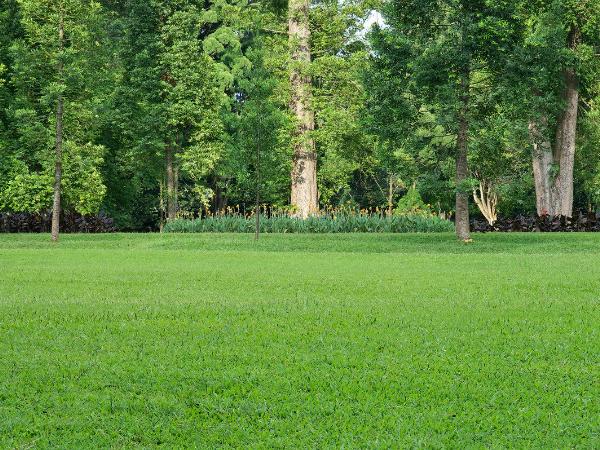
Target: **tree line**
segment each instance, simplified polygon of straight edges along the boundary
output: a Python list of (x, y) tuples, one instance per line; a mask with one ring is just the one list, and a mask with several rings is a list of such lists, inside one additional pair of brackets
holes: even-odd
[(433, 213), (454, 215), (459, 239), (469, 239), (469, 214), (482, 214), (490, 223), (501, 215), (530, 214), (572, 216), (574, 209), (594, 211), (600, 200), (600, 0), (287, 0), (3, 0), (0, 13), (0, 210), (19, 212), (53, 211), (52, 238), (58, 239), (61, 209), (85, 214), (108, 213), (123, 230), (153, 229), (164, 220), (235, 208), (250, 212), (256, 202), (289, 209), (290, 214), (305, 218), (326, 207), (375, 208), (392, 213), (399, 199), (408, 192), (418, 193)]

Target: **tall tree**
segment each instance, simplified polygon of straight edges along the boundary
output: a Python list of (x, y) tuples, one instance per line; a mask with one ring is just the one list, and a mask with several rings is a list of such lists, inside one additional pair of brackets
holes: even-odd
[[(177, 3), (165, 2), (162, 10), (167, 19), (161, 29), (163, 48), (161, 59), (162, 63), (163, 97), (166, 108), (166, 145), (175, 151), (174, 165), (172, 172), (167, 164), (168, 173), (173, 173), (173, 186), (167, 185), (167, 191), (171, 193), (172, 205), (175, 201), (182, 174), (186, 177), (190, 191), (196, 201), (206, 208), (215, 194), (206, 183), (206, 177), (213, 172), (224, 151), (225, 143), (223, 115), (232, 108), (236, 95), (236, 83), (249, 69), (251, 62), (244, 56), (240, 38), (248, 26), (246, 14), (247, 5), (245, 1), (230, 0), (222, 2), (208, 3), (196, 0), (187, 0)], [(167, 152), (167, 163), (170, 158)]]
[[(249, 62), (243, 57), (240, 41), (245, 24), (245, 2), (230, 1), (210, 3), (196, 0), (164, 1), (121, 0), (111, 4), (121, 23), (117, 28), (119, 55), (123, 69), (123, 81), (118, 85), (115, 95), (116, 108), (119, 113), (109, 131), (116, 139), (111, 145), (111, 156), (124, 163), (113, 176), (115, 184), (133, 184), (130, 199), (132, 208), (136, 208), (141, 194), (146, 198), (143, 205), (165, 213), (167, 218), (173, 219), (181, 208), (202, 208), (212, 200), (213, 193), (207, 183), (223, 151), (224, 139), (222, 115), (231, 108), (235, 94), (235, 79), (248, 68)], [(122, 198), (111, 199), (111, 208), (118, 208)], [(159, 191), (164, 202), (158, 203)]]
[(288, 7), (288, 29), (291, 59), (289, 73), (291, 88), (290, 108), (295, 124), (295, 129), (293, 139), (293, 157), (291, 177), (291, 203), (300, 217), (305, 218), (318, 211), (317, 172), (317, 160), (313, 135), (314, 127), (314, 112), (312, 106), (312, 91), (310, 71), (311, 54), (310, 49), (310, 22), (309, 18), (310, 0), (289, 0)]
[(417, 117), (426, 112), (432, 113), (438, 125), (442, 125), (445, 133), (455, 136), (455, 213), (457, 238), (467, 241), (470, 237), (469, 214), (469, 181), (468, 152), (471, 135), (473, 118), (482, 112), (477, 101), (477, 84), (473, 81), (478, 78), (492, 77), (502, 66), (503, 56), (514, 41), (513, 7), (506, 2), (451, 0), (397, 0), (389, 3), (384, 14), (389, 27), (375, 32), (383, 36), (375, 40), (380, 43), (379, 51), (392, 53), (398, 72), (394, 75), (404, 78), (412, 102), (418, 103)]
[(112, 38), (114, 58), (119, 69), (119, 73), (110, 96), (109, 116), (101, 140), (107, 146), (106, 162), (103, 168), (108, 190), (104, 206), (120, 228), (137, 230), (154, 228), (159, 221), (159, 181), (165, 178), (164, 113), (161, 78), (161, 56), (162, 46), (160, 30), (160, 19), (157, 3), (144, 0), (123, 0), (119, 1), (105, 1), (106, 9), (110, 8), (111, 18), (107, 32)]
[(0, 4), (0, 166), (2, 170), (0, 174), (0, 208), (4, 207), (2, 192), (18, 172), (19, 160), (18, 156), (10, 144), (14, 137), (10, 135), (10, 118), (8, 112), (14, 99), (14, 90), (11, 81), (11, 71), (13, 63), (10, 49), (16, 40), (21, 37), (22, 30), (18, 18), (18, 5), (16, 0), (8, 0)]
[[(24, 89), (38, 88), (42, 94), (32, 98), (31, 91), (22, 91), (23, 95), (37, 104), (38, 113), (53, 111), (47, 123), (48, 136), (53, 135), (54, 158), (53, 162), (52, 241), (58, 241), (64, 182), (63, 171), (65, 163), (65, 145), (69, 146), (68, 153), (72, 158), (76, 153), (78, 159), (68, 164), (77, 164), (87, 152), (94, 166), (102, 160), (97, 155), (103, 151), (85, 141), (86, 137), (77, 129), (86, 115), (93, 93), (95, 82), (91, 80), (91, 73), (96, 72), (96, 82), (104, 68), (96, 48), (100, 40), (98, 36), (101, 13), (100, 5), (96, 1), (66, 0), (19, 0), (21, 22), (25, 35), (15, 48), (16, 82)], [(99, 184), (97, 192), (102, 198), (104, 191), (101, 181), (94, 177)], [(76, 180), (71, 180), (70, 184), (78, 184)], [(70, 123), (66, 124), (67, 117)]]
[(163, 97), (165, 109), (165, 143), (167, 194), (167, 211), (169, 219), (174, 219), (178, 208), (178, 191), (180, 166), (192, 180), (198, 196), (203, 196), (201, 178), (213, 168), (222, 151), (222, 125), (220, 117), (220, 110), (223, 100), (224, 86), (219, 85), (217, 64), (203, 48), (203, 41), (197, 37), (204, 24), (202, 10), (191, 4), (183, 8), (173, 11), (161, 30), (163, 44), (162, 61)]
[(353, 190), (353, 182), (359, 174), (369, 172), (372, 167), (374, 143), (373, 135), (366, 129), (362, 120), (365, 107), (366, 88), (361, 75), (368, 69), (369, 59), (366, 43), (361, 34), (364, 30), (361, 18), (367, 14), (364, 1), (354, 1), (320, 0), (311, 7), (311, 50), (313, 55), (311, 68), (313, 91), (313, 106), (315, 114), (315, 128), (314, 137), (319, 164), (318, 172), (319, 203), (326, 205), (358, 205)]
[(563, 1), (550, 0), (541, 2), (527, 18), (529, 29), (518, 57), (519, 68), (515, 85), (524, 85), (525, 103), (534, 114), (529, 113), (529, 128), (533, 149), (532, 162), (536, 194), (537, 211), (539, 215), (562, 216), (570, 217), (573, 213), (574, 175), (578, 122), (580, 115), (581, 94), (586, 94), (588, 87), (597, 82), (598, 62), (593, 49), (599, 45), (599, 26), (600, 4), (597, 0)]

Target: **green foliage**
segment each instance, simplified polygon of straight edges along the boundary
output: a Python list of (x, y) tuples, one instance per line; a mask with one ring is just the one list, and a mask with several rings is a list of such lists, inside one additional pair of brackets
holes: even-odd
[(15, 175), (7, 184), (4, 189), (0, 194), (0, 208), (4, 211), (29, 212), (37, 212), (49, 209), (52, 204), (52, 199), (53, 191), (52, 187), (53, 177), (49, 174), (28, 173)]
[[(334, 216), (314, 216), (304, 220), (287, 216), (261, 216), (260, 223), (260, 232), (265, 233), (429, 233), (450, 232), (454, 230), (453, 224), (436, 216), (421, 214), (420, 212), (412, 215), (401, 215), (390, 217), (386, 217), (379, 214), (341, 214)], [(180, 233), (203, 233), (207, 232), (228, 233), (252, 233), (255, 229), (255, 218), (251, 216), (247, 217), (238, 215), (223, 215), (191, 220), (181, 219), (169, 221), (162, 231)]]
[(278, 103), (276, 91), (280, 82), (267, 67), (269, 56), (267, 56), (269, 39), (263, 36), (257, 36), (253, 43), (253, 47), (247, 50), (246, 55), (252, 63), (252, 68), (246, 78), (240, 80), (239, 87), (242, 97), (235, 106), (235, 112), (226, 116), (228, 128), (231, 138), (228, 142), (227, 153), (218, 170), (222, 180), (220, 186), (234, 199), (240, 199), (240, 202), (256, 199), (257, 188), (260, 189), (260, 197), (262, 202), (283, 206), (283, 199), (289, 196), (289, 175), (291, 168), (289, 143), (290, 123), (282, 105)]
[(323, 1), (315, 4), (311, 11), (311, 49), (314, 56), (310, 70), (313, 80), (313, 105), (315, 109), (316, 128), (314, 135), (318, 156), (318, 178), (320, 201), (322, 205), (339, 205), (352, 191), (352, 182), (356, 172), (369, 170), (374, 142), (374, 137), (366, 131), (362, 123), (367, 87), (363, 84), (362, 75), (368, 66), (368, 51), (364, 42), (358, 39), (357, 33), (360, 29), (358, 18), (366, 16), (366, 4), (362, 2), (347, 2)]
[(400, 216), (414, 216), (431, 217), (433, 216), (430, 205), (428, 205), (423, 201), (419, 192), (415, 186), (412, 186), (400, 200), (394, 210), (394, 214)]
[(214, 168), (223, 151), (223, 141), (220, 111), (224, 98), (219, 86), (223, 89), (231, 84), (223, 74), (230, 74), (211, 58), (210, 53), (219, 54), (225, 51), (225, 45), (236, 46), (235, 37), (221, 28), (207, 38), (220, 42), (222, 48), (208, 52), (197, 35), (198, 31), (204, 24), (201, 15), (193, 1), (186, 8), (174, 11), (161, 30), (163, 45), (161, 57), (161, 66), (163, 74), (162, 88), (166, 121), (165, 144), (178, 147), (181, 168), (193, 183), (192, 191), (201, 198), (205, 189), (202, 178)]
[(590, 102), (590, 110), (580, 123), (580, 135), (578, 152), (576, 156), (575, 174), (576, 180), (576, 185), (580, 187), (575, 193), (581, 198), (580, 203), (587, 206), (600, 204), (600, 111), (597, 103), (600, 98), (599, 96), (597, 100)]
[[(65, 99), (64, 207), (90, 214), (100, 209), (115, 218), (119, 227), (138, 230), (157, 229), (161, 215), (161, 186), (165, 185), (165, 148), (175, 149), (179, 211), (198, 215), (234, 204), (254, 203), (259, 177), (262, 201), (283, 208), (289, 203), (294, 121), (289, 113), (290, 89), (286, 2), (171, 0), (4, 0), (0, 7), (0, 207), (11, 211), (50, 207), (47, 194), (52, 185), (56, 99), (60, 93)], [(315, 116), (314, 140), (317, 154), (319, 202), (321, 207), (348, 205), (358, 208), (386, 208), (397, 203), (409, 184), (416, 181), (423, 202), (439, 213), (453, 211), (456, 190), (470, 191), (474, 179), (483, 179), (494, 185), (500, 197), (500, 214), (530, 213), (536, 208), (532, 178), (530, 122), (544, 118), (543, 134), (551, 142), (563, 107), (564, 69), (577, 69), (581, 102), (575, 172), (575, 209), (596, 209), (600, 201), (598, 134), (600, 2), (596, 0), (481, 1), (441, 0), (343, 1), (326, 0), (310, 3), (311, 64), (302, 64), (302, 72), (312, 79), (312, 106)], [(471, 71), (468, 107), (470, 180), (457, 187), (455, 166), (461, 75), (467, 67)], [(61, 52), (58, 45), (57, 20), (61, 6), (65, 14), (66, 46)], [(579, 45), (572, 49), (567, 39), (574, 28), (581, 32)], [(364, 19), (378, 17), (382, 17), (368, 34)], [(59, 62), (65, 66), (63, 78), (58, 74)]]
[(64, 149), (64, 176), (63, 180), (64, 194), (64, 202), (66, 209), (71, 209), (83, 215), (91, 215), (98, 212), (103, 202), (106, 190), (101, 173), (99, 169), (103, 162), (104, 147), (96, 145), (88, 144), (82, 146), (78, 146), (68, 140)]
[[(19, 7), (18, 22), (23, 34), (12, 42), (9, 54), (11, 61), (10, 83), (13, 99), (6, 110), (7, 138), (4, 144), (0, 140), (6, 160), (11, 161), (8, 182), (0, 180), (0, 196), (4, 208), (12, 211), (35, 212), (49, 209), (51, 205), (50, 197), (53, 185), (55, 120), (56, 103), (60, 94), (64, 100), (64, 137), (63, 166), (65, 208), (85, 214), (96, 213), (100, 209), (106, 190), (100, 168), (103, 162), (104, 147), (96, 142), (101, 121), (98, 113), (101, 108), (102, 98), (106, 93), (107, 74), (105, 54), (100, 43), (102, 39), (102, 15), (99, 3), (92, 1), (83, 2), (70, 0), (60, 2), (41, 0), (20, 0), (16, 3)], [(58, 30), (62, 16), (67, 44), (61, 49)]]

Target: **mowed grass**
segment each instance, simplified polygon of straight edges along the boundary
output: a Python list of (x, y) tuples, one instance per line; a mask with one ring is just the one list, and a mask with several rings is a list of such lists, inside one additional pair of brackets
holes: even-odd
[(256, 244), (250, 235), (116, 235), (64, 235), (59, 245), (50, 245), (48, 235), (2, 235), (0, 244), (0, 448), (304, 448), (600, 448), (600, 234), (526, 234), (476, 235), (473, 245), (458, 244), (452, 235), (266, 235)]

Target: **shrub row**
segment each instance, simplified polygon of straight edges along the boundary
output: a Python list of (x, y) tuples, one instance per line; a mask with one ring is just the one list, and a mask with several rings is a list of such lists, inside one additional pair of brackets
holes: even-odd
[(595, 213), (584, 214), (577, 212), (570, 218), (561, 215), (556, 217), (544, 216), (518, 216), (514, 218), (501, 218), (491, 226), (487, 221), (479, 220), (473, 220), (471, 224), (472, 231), (479, 232), (600, 232), (600, 219)]
[[(39, 233), (50, 232), (51, 228), (51, 213), (0, 213), (0, 232), (7, 233)], [(72, 233), (109, 233), (117, 230), (112, 219), (101, 213), (95, 216), (83, 216), (78, 213), (61, 213), (61, 232)]]
[[(319, 216), (311, 217), (305, 220), (291, 217), (276, 216), (272, 217), (260, 217), (260, 232), (265, 233), (348, 233), (352, 232), (365, 233), (399, 233), (416, 232), (425, 233), (454, 231), (453, 223), (435, 216), (430, 217), (412, 216), (399, 216), (387, 217), (380, 215), (374, 214), (370, 215), (347, 215), (334, 217), (326, 216)], [(193, 233), (212, 232), (251, 233), (255, 231), (255, 218), (236, 215), (228, 216), (214, 216), (190, 220), (186, 219), (178, 219), (168, 222), (162, 230), (166, 232)]]

